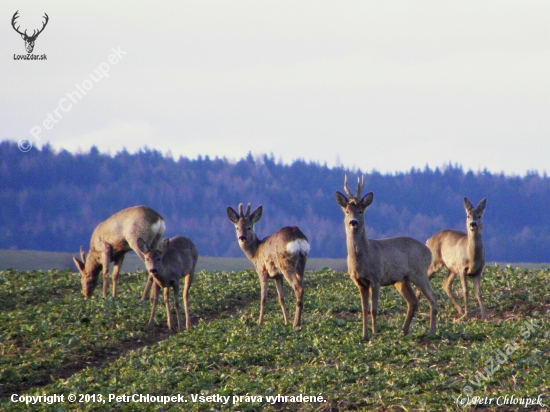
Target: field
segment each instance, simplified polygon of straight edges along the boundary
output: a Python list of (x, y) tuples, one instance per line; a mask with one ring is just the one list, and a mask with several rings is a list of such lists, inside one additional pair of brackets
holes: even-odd
[[(28, 410), (24, 396), (43, 396), (33, 410), (247, 410), (320, 410), (416, 411), (471, 410), (526, 410), (519, 405), (496, 406), (514, 399), (536, 398), (550, 405), (550, 270), (491, 266), (485, 269), (482, 286), (489, 319), (480, 322), (478, 308), (471, 294), (472, 318), (461, 321), (441, 288), (442, 275), (436, 276), (433, 282), (440, 306), (437, 337), (428, 336), (428, 305), (423, 298), (407, 337), (400, 333), (406, 305), (394, 288), (382, 288), (379, 312), (379, 331), (368, 344), (361, 341), (360, 295), (345, 273), (326, 268), (306, 273), (303, 327), (299, 332), (283, 324), (273, 281), (270, 285), (267, 311), (262, 328), (256, 325), (259, 308), (259, 283), (253, 271), (228, 272), (200, 271), (189, 295), (193, 329), (179, 334), (168, 333), (163, 305), (160, 301), (155, 318), (159, 326), (153, 331), (146, 329), (151, 303), (139, 301), (145, 281), (145, 272), (122, 273), (119, 282), (119, 297), (103, 299), (97, 289), (92, 300), (84, 300), (80, 291), (80, 276), (67, 270), (31, 271), (0, 271), (0, 410)], [(286, 303), (292, 318), (295, 301), (289, 287), (285, 287)], [(474, 407), (471, 402), (486, 398), (492, 404)], [(68, 402), (69, 394), (77, 395), (76, 402)], [(164, 405), (162, 396), (175, 396)], [(457, 404), (470, 400), (470, 404), (462, 407)], [(460, 282), (455, 282), (456, 293)]]

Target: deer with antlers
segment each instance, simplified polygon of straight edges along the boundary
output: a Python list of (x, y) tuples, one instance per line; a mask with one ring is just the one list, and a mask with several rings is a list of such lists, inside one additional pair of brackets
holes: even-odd
[(17, 27), (15, 26), (17, 18), (19, 17), (17, 10), (12, 17), (12, 26), (15, 31), (20, 34), (25, 42), (25, 47), (28, 54), (32, 53), (34, 48), (35, 42), (39, 34), (43, 31), (47, 24), (49, 20), (48, 16), (45, 12), (43, 17), (45, 20), (41, 29), (37, 30), (33, 30), (33, 34), (29, 36), (26, 29), (23, 33), (19, 30), (20, 26)]
[(259, 221), (262, 215), (262, 206), (258, 207), (254, 212), (250, 213), (252, 207), (249, 203), (245, 214), (243, 210), (242, 202), (239, 206), (239, 214), (231, 207), (227, 207), (227, 214), (230, 221), (234, 224), (239, 245), (243, 252), (254, 265), (259, 276), (261, 288), (261, 304), (258, 325), (262, 325), (267, 297), (267, 286), (269, 278), (275, 280), (280, 305), (282, 309), (285, 325), (288, 325), (287, 314), (284, 303), (283, 284), (283, 276), (293, 289), (296, 297), (296, 309), (293, 326), (298, 329), (301, 324), (301, 315), (303, 307), (303, 280), (307, 257), (310, 249), (310, 245), (307, 238), (298, 227), (285, 227), (262, 240), (258, 239), (254, 229), (254, 224)]
[[(485, 263), (485, 251), (482, 240), (483, 216), (487, 200), (483, 198), (475, 208), (468, 198), (464, 197), (464, 206), (466, 213), (466, 223), (467, 233), (456, 230), (444, 230), (437, 233), (428, 239), (426, 243), (433, 255), (433, 261), (427, 273), (430, 278), (443, 267), (448, 268), (448, 273), (443, 283), (443, 288), (462, 318), (468, 317), (468, 294), (467, 277), (472, 278), (475, 295), (481, 311), (481, 318), (485, 319), (486, 315), (481, 296), (481, 277)], [(457, 274), (461, 282), (464, 304), (464, 312), (458, 303), (452, 291), (452, 285)]]
[(395, 285), (396, 289), (405, 299), (408, 307), (403, 329), (404, 334), (408, 333), (410, 324), (418, 306), (418, 301), (410, 284), (411, 283), (421, 290), (428, 300), (430, 308), (430, 334), (435, 336), (436, 328), (436, 317), (438, 308), (436, 297), (431, 287), (427, 272), (432, 260), (431, 253), (427, 246), (410, 237), (398, 237), (376, 240), (367, 239), (364, 212), (373, 200), (373, 193), (369, 192), (365, 196), (360, 197), (364, 186), (364, 179), (358, 180), (357, 192), (354, 196), (348, 187), (346, 175), (343, 186), (348, 197), (338, 191), (335, 194), (337, 202), (343, 210), (345, 216), (344, 220), (346, 235), (348, 269), (350, 276), (359, 289), (361, 297), (363, 328), (362, 340), (369, 341), (367, 326), (367, 315), (369, 307), (369, 291), (372, 299), (371, 307), (372, 329), (374, 335), (377, 330), (376, 319), (378, 311), (379, 290), (381, 286)]
[[(165, 230), (165, 222), (161, 215), (147, 206), (134, 206), (118, 212), (99, 224), (93, 232), (90, 242), (90, 250), (87, 258), (82, 245), (80, 249), (81, 260), (75, 257), (73, 259), (82, 277), (82, 291), (86, 299), (90, 298), (97, 284), (99, 274), (103, 268), (103, 297), (107, 297), (109, 268), (110, 262), (114, 262), (112, 277), (113, 285), (112, 296), (116, 298), (117, 290), (117, 279), (125, 254), (133, 249), (144, 262), (144, 256), (138, 246), (138, 239), (142, 238), (151, 247), (156, 247)], [(150, 274), (141, 300), (146, 300), (154, 278)]]

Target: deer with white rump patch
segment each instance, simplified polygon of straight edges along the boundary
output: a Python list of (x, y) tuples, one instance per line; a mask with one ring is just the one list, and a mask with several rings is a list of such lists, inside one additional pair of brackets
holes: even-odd
[(335, 195), (336, 201), (341, 207), (345, 216), (344, 221), (346, 234), (348, 270), (350, 276), (359, 289), (361, 296), (363, 328), (362, 340), (369, 340), (367, 325), (367, 314), (369, 307), (369, 290), (372, 300), (371, 307), (372, 327), (373, 335), (377, 332), (376, 320), (378, 309), (379, 290), (381, 286), (394, 285), (407, 302), (408, 307), (403, 329), (404, 335), (408, 333), (411, 321), (417, 309), (418, 301), (410, 284), (412, 283), (419, 288), (428, 300), (430, 308), (430, 334), (435, 336), (436, 326), (436, 317), (438, 308), (436, 297), (431, 287), (427, 272), (432, 259), (430, 251), (425, 245), (418, 241), (409, 237), (398, 237), (376, 240), (367, 239), (364, 215), (365, 210), (373, 202), (373, 193), (370, 192), (361, 198), (361, 193), (364, 187), (364, 180), (358, 180), (357, 193), (354, 197), (349, 188), (346, 175), (344, 183), (344, 188), (349, 198), (337, 191)]
[(186, 320), (186, 328), (189, 329), (191, 325), (188, 306), (188, 300), (189, 290), (191, 286), (198, 257), (197, 249), (193, 243), (189, 238), (180, 236), (173, 236), (175, 237), (163, 239), (159, 244), (157, 249), (153, 249), (141, 238), (138, 239), (138, 247), (140, 251), (144, 256), (144, 260), (147, 270), (154, 279), (153, 290), (153, 304), (149, 322), (149, 327), (155, 326), (154, 315), (158, 300), (159, 288), (164, 288), (164, 297), (167, 316), (168, 326), (170, 330), (175, 330), (172, 319), (169, 302), (169, 290), (171, 286), (173, 290), (179, 332), (183, 331), (183, 325), (179, 297), (180, 279), (185, 278), (183, 297)]
[(259, 221), (262, 215), (262, 206), (258, 207), (254, 212), (250, 213), (251, 207), (249, 202), (246, 212), (244, 214), (242, 202), (239, 206), (239, 214), (231, 207), (226, 208), (229, 220), (235, 225), (237, 239), (240, 247), (248, 258), (254, 265), (260, 279), (261, 289), (261, 306), (258, 324), (262, 325), (267, 297), (267, 287), (268, 279), (275, 279), (278, 297), (283, 314), (285, 325), (288, 324), (287, 315), (284, 302), (283, 285), (283, 276), (293, 289), (296, 297), (296, 309), (293, 326), (298, 329), (301, 324), (301, 314), (303, 307), (303, 280), (307, 257), (310, 247), (307, 237), (302, 233), (298, 227), (285, 227), (272, 235), (262, 240), (257, 239), (254, 229), (254, 224)]
[[(80, 249), (81, 260), (75, 257), (73, 259), (82, 276), (82, 291), (86, 299), (90, 298), (97, 284), (99, 274), (103, 268), (103, 298), (107, 297), (109, 268), (110, 262), (114, 262), (112, 277), (113, 285), (112, 296), (116, 298), (117, 290), (117, 279), (125, 254), (133, 249), (143, 262), (143, 254), (138, 250), (137, 240), (141, 238), (156, 247), (165, 230), (165, 223), (163, 217), (152, 209), (146, 206), (135, 206), (119, 211), (98, 225), (93, 232), (90, 243), (90, 249), (87, 258), (82, 245)], [(153, 280), (150, 275), (142, 299), (145, 300)]]
[[(426, 244), (430, 249), (433, 255), (433, 262), (428, 271), (429, 278), (444, 266), (448, 269), (448, 274), (443, 283), (443, 289), (453, 303), (459, 313), (463, 315), (461, 319), (468, 316), (468, 294), (467, 277), (471, 277), (473, 282), (475, 295), (481, 311), (481, 318), (485, 319), (486, 315), (481, 296), (481, 277), (485, 262), (485, 252), (482, 240), (483, 216), (486, 204), (486, 198), (482, 199), (476, 207), (465, 196), (464, 203), (466, 214), (466, 221), (467, 233), (455, 230), (444, 230), (435, 234), (427, 240)], [(464, 303), (464, 312), (458, 303), (452, 291), (452, 284), (457, 274), (460, 278)]]

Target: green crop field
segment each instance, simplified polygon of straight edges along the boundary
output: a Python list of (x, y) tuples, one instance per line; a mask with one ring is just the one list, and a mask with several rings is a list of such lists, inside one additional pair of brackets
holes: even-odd
[[(406, 304), (393, 287), (382, 288), (379, 311), (379, 329), (370, 342), (362, 343), (359, 293), (345, 273), (326, 269), (306, 273), (303, 324), (301, 331), (284, 325), (273, 281), (270, 285), (267, 311), (262, 328), (256, 325), (259, 309), (259, 282), (254, 271), (227, 272), (199, 271), (190, 293), (191, 330), (177, 334), (168, 332), (162, 301), (157, 308), (155, 330), (146, 329), (152, 303), (139, 301), (146, 276), (144, 272), (120, 274), (118, 298), (100, 298), (100, 285), (91, 300), (84, 300), (80, 291), (80, 275), (66, 271), (0, 271), (0, 410), (30, 410), (26, 402), (35, 403), (31, 410), (195, 410), (206, 411), (229, 410), (249, 411), (308, 410), (328, 411), (347, 410), (383, 411), (508, 410), (544, 410), (541, 405), (523, 408), (519, 401), (550, 403), (550, 270), (491, 266), (485, 269), (482, 285), (489, 320), (481, 322), (476, 302), (470, 294), (471, 319), (461, 320), (441, 288), (441, 274), (432, 280), (440, 306), (437, 337), (428, 336), (428, 305), (423, 297), (408, 336), (401, 334)], [(293, 316), (295, 300), (289, 286), (285, 286), (286, 304)], [(484, 401), (489, 405), (472, 405)]]

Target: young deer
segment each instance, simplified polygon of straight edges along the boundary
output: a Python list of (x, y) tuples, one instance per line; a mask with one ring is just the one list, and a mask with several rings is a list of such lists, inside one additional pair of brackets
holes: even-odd
[[(82, 291), (86, 299), (90, 298), (97, 284), (99, 274), (103, 268), (103, 297), (107, 296), (108, 285), (109, 263), (114, 262), (112, 277), (113, 283), (112, 297), (116, 297), (117, 289), (117, 279), (125, 254), (133, 249), (143, 261), (143, 257), (137, 246), (137, 239), (142, 238), (152, 245), (157, 245), (165, 230), (165, 222), (161, 215), (147, 206), (136, 206), (119, 211), (98, 225), (93, 232), (90, 243), (90, 250), (87, 258), (82, 245), (80, 249), (81, 260), (75, 257), (73, 259), (82, 276)], [(151, 276), (143, 296), (145, 297), (152, 282)]]
[[(428, 271), (429, 278), (440, 269), (445, 266), (449, 271), (443, 285), (444, 290), (451, 300), (459, 313), (463, 318), (468, 316), (468, 297), (467, 276), (472, 278), (475, 295), (480, 307), (481, 317), (485, 319), (486, 315), (481, 296), (481, 277), (485, 262), (485, 252), (482, 240), (483, 223), (482, 219), (486, 204), (486, 199), (482, 199), (476, 207), (465, 197), (464, 205), (467, 216), (466, 221), (467, 233), (455, 230), (444, 230), (437, 233), (428, 239), (426, 243), (433, 255), (433, 261)], [(463, 312), (452, 291), (452, 284), (457, 274), (460, 277), (465, 308)]]
[(189, 329), (191, 325), (188, 306), (188, 298), (189, 292), (194, 276), (194, 272), (198, 257), (197, 249), (193, 243), (188, 237), (176, 236), (169, 239), (165, 238), (159, 244), (157, 249), (153, 249), (141, 238), (137, 239), (139, 251), (144, 255), (144, 260), (147, 270), (154, 279), (153, 292), (153, 304), (149, 322), (149, 327), (155, 326), (154, 315), (158, 300), (159, 289), (163, 287), (165, 304), (167, 314), (168, 326), (170, 330), (175, 330), (173, 325), (169, 302), (169, 288), (173, 287), (174, 298), (179, 332), (183, 331), (183, 325), (179, 297), (180, 279), (185, 278), (185, 283), (183, 293), (183, 297), (186, 320), (186, 328)]
[(430, 307), (430, 334), (435, 336), (436, 326), (436, 317), (438, 308), (436, 298), (427, 275), (427, 271), (432, 259), (429, 249), (419, 241), (408, 237), (399, 237), (377, 240), (367, 240), (364, 216), (365, 209), (373, 202), (373, 193), (370, 192), (361, 198), (361, 193), (364, 186), (364, 180), (358, 181), (357, 194), (353, 195), (347, 186), (347, 175), (344, 182), (344, 187), (349, 199), (343, 193), (336, 191), (336, 201), (341, 207), (345, 216), (344, 221), (346, 234), (348, 269), (350, 276), (359, 289), (361, 296), (363, 324), (363, 340), (369, 340), (367, 325), (367, 313), (369, 306), (369, 290), (372, 298), (371, 311), (373, 335), (377, 332), (376, 320), (380, 287), (394, 285), (407, 302), (408, 308), (402, 332), (407, 335), (412, 318), (417, 310), (418, 301), (409, 281), (419, 288), (428, 300)]
[(254, 224), (262, 217), (262, 206), (260, 206), (251, 214), (251, 207), (249, 202), (246, 213), (243, 213), (243, 206), (242, 202), (239, 206), (239, 215), (232, 207), (227, 207), (227, 214), (230, 221), (234, 224), (239, 245), (245, 254), (254, 265), (259, 276), (261, 287), (261, 306), (258, 324), (262, 325), (267, 297), (267, 285), (268, 279), (275, 279), (279, 302), (282, 309), (285, 325), (288, 324), (287, 315), (284, 302), (283, 285), (283, 276), (292, 287), (296, 296), (296, 309), (293, 327), (298, 328), (301, 324), (301, 314), (303, 306), (303, 280), (306, 262), (310, 247), (307, 237), (302, 233), (298, 227), (285, 227), (274, 234), (262, 240), (257, 239), (254, 229)]

